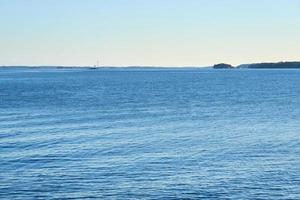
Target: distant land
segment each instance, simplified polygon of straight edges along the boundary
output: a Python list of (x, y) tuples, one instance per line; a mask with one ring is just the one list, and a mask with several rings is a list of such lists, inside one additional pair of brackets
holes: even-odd
[(124, 70), (128, 69), (137, 70), (174, 70), (195, 69), (249, 69), (300, 69), (300, 61), (295, 61), (297, 62), (280, 62), (274, 63), (270, 62), (266, 63), (261, 63), (243, 64), (236, 66), (234, 66), (230, 64), (222, 63), (207, 67), (195, 66), (187, 66), (169, 67), (163, 66), (165, 67), (159, 66), (97, 66), (99, 67), (91, 66), (24, 66), (16, 65), (12, 66), (6, 65), (0, 66), (0, 68), (14, 68), (35, 69), (39, 68), (48, 69), (88, 69), (95, 70), (99, 69), (104, 70)]
[(252, 64), (241, 66), (239, 66), (239, 68), (262, 69), (297, 69), (299, 68), (300, 70), (300, 62), (279, 62), (277, 63), (262, 63)]
[(117, 70), (115, 71), (121, 70), (119, 71), (126, 70), (131, 70), (135, 71), (144, 70), (152, 71), (161, 70), (192, 70), (205, 69), (209, 69), (213, 68), (211, 66), (207, 67), (193, 66), (183, 66), (175, 67), (163, 66), (165, 67), (159, 66), (96, 66), (98, 67), (92, 66), (24, 66), (26, 65), (21, 66), (17, 65), (11, 66), (5, 65), (7, 66), (0, 66), (0, 68), (5, 69), (25, 69), (23, 70), (30, 69), (47, 69), (76, 70)]
[(221, 64), (216, 64), (212, 67), (215, 69), (233, 69), (234, 67), (232, 65), (223, 63), (219, 63)]
[(240, 65), (235, 67), (229, 64), (221, 63), (222, 64), (217, 64), (212, 67), (215, 69), (244, 69), (242, 68), (251, 69), (300, 69), (300, 62), (280, 62), (276, 63), (262, 63), (244, 64)]

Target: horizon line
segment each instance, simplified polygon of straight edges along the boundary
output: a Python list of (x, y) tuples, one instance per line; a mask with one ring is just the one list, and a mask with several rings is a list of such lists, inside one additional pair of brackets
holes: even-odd
[(0, 67), (51, 67), (56, 68), (54, 67), (73, 68), (77, 67), (80, 68), (140, 68), (138, 67), (143, 68), (207, 68), (212, 67), (216, 64), (228, 64), (232, 65), (233, 67), (237, 67), (243, 65), (257, 64), (264, 63), (276, 63), (295, 62), (300, 62), (300, 61), (277, 61), (273, 62), (271, 61), (268, 61), (264, 62), (259, 62), (247, 63), (243, 63), (235, 65), (230, 64), (231, 63), (221, 62), (210, 65), (203, 66), (201, 65), (168, 65), (170, 66), (164, 65), (102, 65), (98, 66), (92, 65), (48, 65), (43, 64), (41, 65), (28, 65), (24, 64), (20, 65), (13, 64), (15, 65), (0, 65)]

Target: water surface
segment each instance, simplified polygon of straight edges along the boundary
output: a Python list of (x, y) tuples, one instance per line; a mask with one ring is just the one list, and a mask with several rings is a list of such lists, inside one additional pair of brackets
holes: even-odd
[(179, 70), (135, 70), (129, 69), (117, 70), (61, 69), (27, 69), (17, 68), (7, 69), (1, 68), (0, 76), (0, 199), (55, 199), (68, 198), (81, 199), (85, 198), (114, 199), (219, 199), (300, 199), (300, 70), (201, 70), (197, 69)]

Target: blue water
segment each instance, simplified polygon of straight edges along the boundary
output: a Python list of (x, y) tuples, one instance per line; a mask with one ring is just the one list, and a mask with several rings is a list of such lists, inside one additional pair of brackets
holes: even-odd
[(129, 70), (47, 69), (2, 69), (0, 71), (0, 199), (89, 199), (93, 198), (104, 199), (277, 199), (300, 199), (300, 70), (201, 70), (197, 69), (179, 70)]

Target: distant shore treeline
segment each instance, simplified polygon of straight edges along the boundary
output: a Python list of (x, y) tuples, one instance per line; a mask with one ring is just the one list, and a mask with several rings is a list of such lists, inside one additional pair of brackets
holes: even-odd
[(246, 64), (242, 64), (237, 66), (233, 66), (229, 64), (224, 63), (216, 64), (212, 66), (205, 67), (195, 66), (187, 66), (173, 67), (151, 66), (103, 66), (99, 67), (87, 66), (11, 66), (5, 65), (7, 66), (1, 66), (0, 64), (0, 68), (7, 68), (5, 69), (14, 68), (36, 69), (38, 68), (45, 69), (89, 69), (116, 70), (132, 69), (133, 70), (168, 70), (173, 69), (171, 70), (190, 69), (212, 69), (210, 68), (217, 69), (300, 69), (300, 62), (298, 61), (296, 62), (289, 62), (267, 63), (262, 63)]
[(228, 69), (241, 68), (258, 69), (297, 69), (299, 68), (300, 70), (300, 62), (280, 62), (276, 63), (263, 63), (247, 64), (243, 64), (235, 67), (229, 64), (221, 63), (222, 64), (217, 64), (212, 67), (215, 69)]

